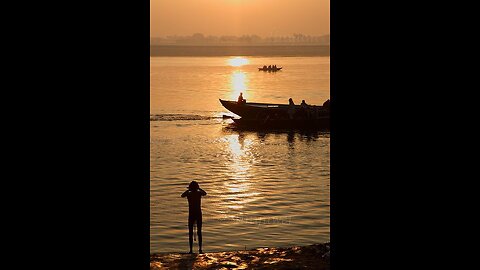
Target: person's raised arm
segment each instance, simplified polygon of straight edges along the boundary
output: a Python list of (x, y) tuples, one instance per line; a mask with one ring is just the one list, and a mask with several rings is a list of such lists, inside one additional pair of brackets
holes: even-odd
[(181, 196), (182, 198), (187, 196), (187, 195), (190, 191), (191, 190), (186, 190), (185, 192), (181, 194)]
[(202, 196), (206, 196), (207, 194), (203, 189), (199, 188), (199, 190)]

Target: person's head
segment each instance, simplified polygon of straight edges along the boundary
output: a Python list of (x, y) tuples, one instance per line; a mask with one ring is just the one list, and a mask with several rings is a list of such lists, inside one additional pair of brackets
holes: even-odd
[(189, 185), (188, 189), (194, 191), (198, 189), (199, 189), (199, 185), (196, 181), (192, 181)]
[(305, 103), (305, 100), (302, 100), (302, 103)]

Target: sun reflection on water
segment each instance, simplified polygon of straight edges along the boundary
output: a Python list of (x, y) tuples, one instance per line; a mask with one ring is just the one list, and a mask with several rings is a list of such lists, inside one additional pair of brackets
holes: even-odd
[(242, 57), (234, 57), (236, 58), (231, 58), (227, 60), (227, 63), (231, 66), (235, 67), (239, 67), (250, 63), (251, 62), (247, 59)]
[(251, 180), (253, 179), (252, 164), (255, 160), (255, 159), (252, 153), (253, 140), (238, 134), (224, 136), (224, 138), (228, 145), (227, 151), (229, 152), (229, 159), (225, 160), (228, 170), (227, 179), (224, 183), (226, 191), (225, 196), (225, 200), (228, 210), (234, 210), (236, 211), (244, 208), (244, 204), (258, 200), (258, 196), (260, 193), (254, 191)]
[(241, 92), (243, 93), (243, 97), (246, 99), (249, 95), (245, 92), (248, 90), (248, 81), (249, 83), (248, 77), (246, 72), (240, 71), (236, 71), (232, 72), (230, 82), (231, 95), (230, 97), (232, 100), (236, 100)]

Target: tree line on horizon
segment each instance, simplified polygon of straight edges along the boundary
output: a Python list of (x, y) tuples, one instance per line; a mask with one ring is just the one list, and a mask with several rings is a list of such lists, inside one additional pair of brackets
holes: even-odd
[(302, 33), (295, 33), (289, 36), (280, 36), (262, 37), (254, 34), (250, 35), (235, 36), (229, 35), (216, 36), (210, 35), (207, 36), (201, 33), (196, 33), (189, 36), (181, 36), (177, 35), (161, 37), (155, 37), (151, 38), (150, 43), (152, 45), (212, 45), (216, 44), (223, 45), (240, 44), (244, 45), (251, 44), (300, 44), (323, 45), (330, 45), (330, 35), (315, 36), (300, 34)]

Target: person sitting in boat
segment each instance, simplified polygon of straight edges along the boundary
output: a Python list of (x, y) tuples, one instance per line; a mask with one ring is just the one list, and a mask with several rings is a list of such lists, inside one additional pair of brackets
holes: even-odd
[(305, 100), (302, 100), (301, 105), (300, 103), (301, 107), (301, 113), (303, 117), (309, 118), (309, 106), (310, 105), (306, 104)]
[(308, 104), (306, 104), (305, 100), (302, 100), (301, 105), (301, 107), (305, 109), (308, 108)]
[(289, 98), (289, 107), (287, 112), (289, 116), (290, 119), (294, 119), (293, 118), (295, 114), (295, 105), (292, 98)]
[(267, 70), (267, 66), (265, 64), (263, 67), (263, 70)]
[(243, 97), (243, 95), (241, 91), (237, 101), (238, 104), (242, 104), (246, 103), (246, 101)]
[(268, 67), (268, 70), (271, 70), (272, 68), (272, 66), (270, 64)]
[(277, 69), (276, 65), (274, 65), (273, 68), (275, 71)]

